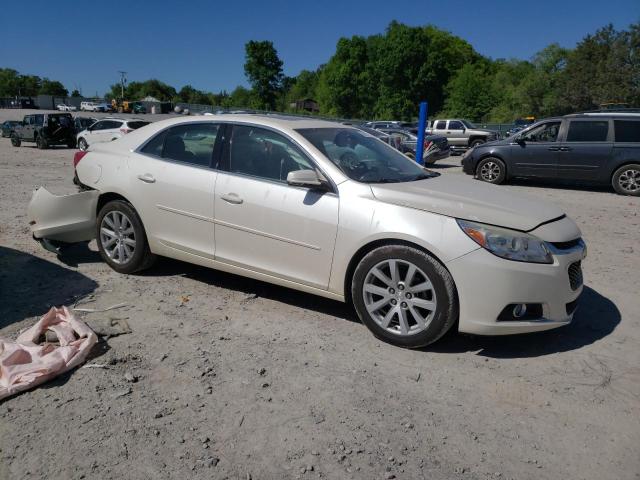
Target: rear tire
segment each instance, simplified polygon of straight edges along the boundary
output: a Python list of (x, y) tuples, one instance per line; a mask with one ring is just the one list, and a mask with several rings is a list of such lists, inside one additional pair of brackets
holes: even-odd
[(83, 151), (86, 151), (88, 147), (88, 144), (86, 140), (85, 139), (81, 137), (78, 141), (78, 148)]
[(500, 184), (504, 182), (506, 178), (506, 167), (503, 161), (495, 157), (487, 157), (480, 161), (476, 169), (476, 178), (491, 184)]
[(149, 268), (154, 262), (156, 258), (150, 251), (144, 227), (139, 216), (131, 204), (123, 200), (113, 200), (103, 206), (97, 218), (96, 236), (99, 252), (104, 261), (113, 269), (120, 273), (129, 274)]
[(36, 144), (38, 149), (44, 149), (48, 148), (48, 142), (40, 135), (36, 137)]
[(21, 145), (21, 141), (17, 134), (16, 135), (15, 133), (11, 135), (11, 142), (12, 146), (16, 147), (20, 147)]
[(636, 196), (640, 196), (640, 164), (629, 164), (623, 166), (616, 170), (612, 177), (612, 186), (617, 193), (621, 195)]
[(358, 316), (377, 338), (389, 343), (406, 348), (419, 348), (437, 341), (454, 325), (458, 317), (458, 304), (455, 286), (451, 275), (434, 257), (416, 248), (403, 245), (390, 245), (377, 248), (369, 253), (360, 261), (353, 275), (351, 287), (351, 297)]

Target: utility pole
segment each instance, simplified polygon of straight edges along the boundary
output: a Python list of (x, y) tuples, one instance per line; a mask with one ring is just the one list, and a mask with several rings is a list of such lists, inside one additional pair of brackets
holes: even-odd
[(126, 81), (126, 76), (127, 72), (123, 71), (118, 71), (119, 75), (120, 73), (121, 92), (121, 100), (125, 99), (124, 98), (124, 89)]

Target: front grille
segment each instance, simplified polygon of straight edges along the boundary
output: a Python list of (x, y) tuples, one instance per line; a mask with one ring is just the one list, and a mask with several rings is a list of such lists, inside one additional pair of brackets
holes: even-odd
[(581, 266), (581, 262), (579, 261), (571, 264), (568, 270), (570, 286), (571, 286), (572, 290), (577, 290), (583, 283), (583, 276)]
[(570, 249), (575, 247), (579, 245), (581, 240), (582, 239), (578, 238), (577, 239), (569, 241), (563, 242), (550, 242), (552, 245), (558, 249), (563, 250)]

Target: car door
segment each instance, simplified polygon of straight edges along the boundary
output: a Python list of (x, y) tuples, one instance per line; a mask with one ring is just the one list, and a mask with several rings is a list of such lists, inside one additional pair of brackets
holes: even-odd
[(464, 125), (461, 121), (455, 120), (450, 120), (445, 131), (445, 135), (446, 135), (450, 144), (456, 146), (468, 146), (468, 140), (465, 134), (466, 129)]
[(603, 171), (607, 171), (607, 164), (610, 160), (613, 149), (613, 135), (609, 119), (595, 118), (573, 118), (568, 120), (568, 125), (563, 135), (564, 140), (559, 143), (558, 167), (558, 177), (565, 179), (588, 180), (598, 180)]
[(216, 144), (220, 130), (220, 124), (208, 122), (199, 122), (178, 125), (162, 131), (134, 152), (129, 164), (132, 186), (130, 194), (133, 204), (139, 211), (152, 247), (157, 245), (156, 251), (163, 251), (168, 255), (178, 252), (214, 259), (214, 193), (217, 163)]
[(275, 131), (251, 125), (229, 125), (230, 134), (225, 135), (224, 171), (220, 172), (216, 181), (215, 218), (216, 260), (225, 263), (319, 288), (327, 288), (328, 284), (337, 230), (339, 200), (336, 193), (288, 185), (286, 179), (289, 171), (304, 169), (317, 169), (316, 165), (304, 151), (290, 139)]
[(557, 164), (560, 147), (558, 140), (561, 124), (560, 120), (544, 122), (516, 137), (510, 147), (510, 156), (507, 160), (507, 168), (514, 175), (547, 178), (557, 178)]
[(24, 117), (22, 126), (20, 130), (19, 136), (24, 140), (33, 140), (33, 115), (29, 115)]

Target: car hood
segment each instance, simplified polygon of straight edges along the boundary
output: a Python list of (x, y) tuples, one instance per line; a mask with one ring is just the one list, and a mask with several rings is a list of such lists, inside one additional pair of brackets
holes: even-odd
[(564, 212), (555, 205), (525, 195), (512, 193), (504, 188), (464, 178), (457, 178), (453, 175), (439, 175), (438, 177), (412, 182), (381, 184), (371, 184), (373, 195), (380, 201), (458, 218), (524, 231), (531, 231), (541, 224), (564, 216)]

